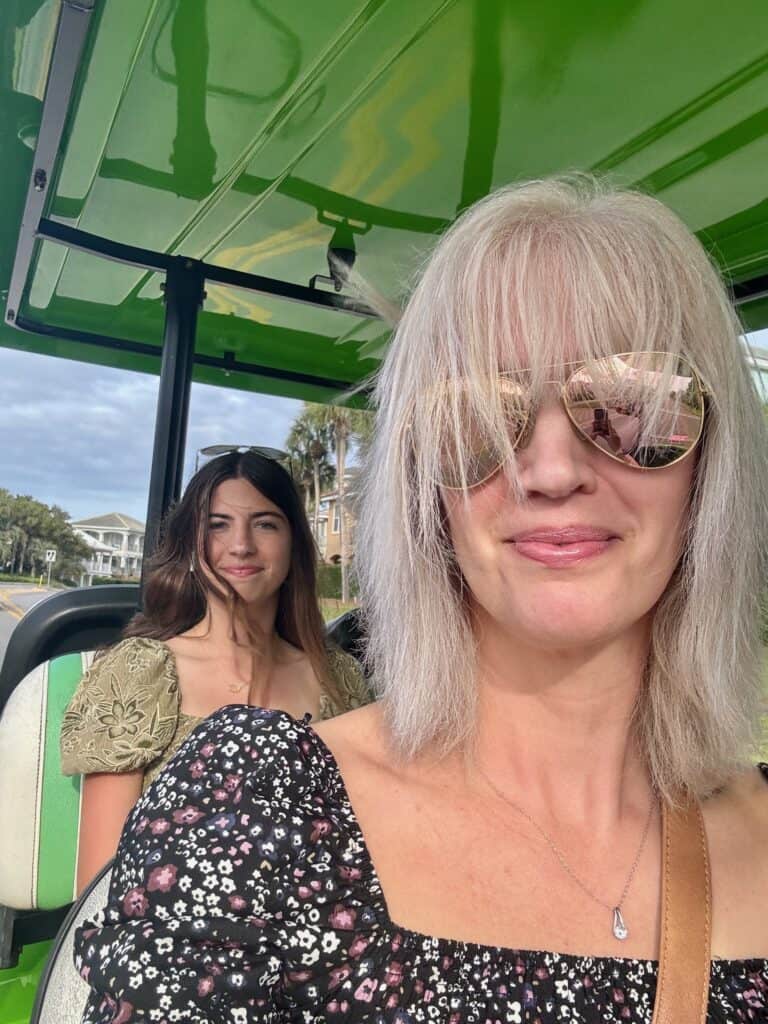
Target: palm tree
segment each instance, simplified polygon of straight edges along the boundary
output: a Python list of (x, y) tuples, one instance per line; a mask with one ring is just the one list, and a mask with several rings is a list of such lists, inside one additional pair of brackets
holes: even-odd
[(313, 472), (314, 497), (313, 533), (317, 541), (318, 535), (321, 484), (321, 465), (325, 462), (330, 470), (331, 466), (327, 462), (327, 446), (319, 436), (315, 436), (309, 443), (309, 455), (311, 460)]
[(307, 509), (310, 507), (310, 493), (314, 491), (313, 534), (318, 542), (318, 523), (321, 488), (329, 485), (333, 482), (334, 470), (327, 457), (330, 446), (330, 436), (328, 426), (319, 420), (314, 411), (314, 407), (305, 403), (299, 415), (292, 425), (286, 441), (286, 447), (290, 455), (295, 478), (304, 491)]
[(348, 542), (349, 534), (347, 528), (345, 498), (346, 482), (345, 477), (349, 446), (370, 438), (372, 415), (369, 411), (339, 406), (318, 405), (307, 403), (307, 411), (310, 421), (327, 428), (330, 446), (335, 453), (339, 516), (339, 527), (341, 558), (341, 597), (343, 602), (349, 602), (349, 560)]

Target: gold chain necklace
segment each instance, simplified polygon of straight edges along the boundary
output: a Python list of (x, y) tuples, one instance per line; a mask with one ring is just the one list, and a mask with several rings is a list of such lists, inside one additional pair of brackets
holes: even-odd
[(612, 913), (612, 932), (615, 938), (624, 941), (629, 937), (629, 931), (622, 910), (633, 880), (643, 851), (645, 847), (655, 807), (657, 803), (656, 799), (651, 799), (649, 810), (639, 845), (620, 897), (616, 904), (610, 904), (593, 892), (574, 871), (555, 842), (530, 814), (500, 790), (478, 764), (477, 770), (495, 795), (529, 822), (545, 841), (563, 869), (582, 891), (600, 906)]
[[(239, 694), (247, 687), (250, 688), (254, 682), (253, 655), (251, 665), (252, 663), (251, 679), (237, 682), (228, 681), (226, 685), (229, 692), (234, 695)], [(269, 703), (271, 688), (271, 676), (272, 674), (271, 669), (267, 676), (265, 689), (262, 698), (263, 706), (268, 707)], [(269, 661), (274, 661), (271, 657)]]

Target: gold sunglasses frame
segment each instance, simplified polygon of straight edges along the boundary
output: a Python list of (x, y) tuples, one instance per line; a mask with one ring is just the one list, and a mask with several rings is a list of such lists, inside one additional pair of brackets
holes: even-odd
[[(649, 466), (633, 465), (625, 461), (625, 458), (604, 448), (586, 435), (576, 422), (565, 399), (565, 393), (574, 376), (582, 369), (590, 365), (589, 360), (575, 361), (559, 364), (560, 368), (575, 367), (565, 381), (555, 380), (545, 380), (541, 383), (559, 385), (560, 391), (559, 400), (577, 437), (585, 444), (628, 469), (635, 471), (650, 472), (663, 471), (686, 459), (699, 445), (704, 432), (706, 413), (706, 396), (711, 393), (705, 388), (697, 371), (684, 356), (677, 355), (673, 357), (685, 364), (697, 386), (702, 399), (702, 409), (698, 433), (688, 449), (671, 461), (661, 466)], [(535, 410), (532, 404), (525, 412), (525, 420), (513, 445), (514, 450), (526, 446), (520, 443), (530, 432), (535, 416)], [(591, 361), (598, 362), (604, 359), (620, 359), (624, 357), (651, 356), (655, 355), (669, 357), (673, 354), (657, 350), (646, 350), (634, 352), (623, 352)], [(479, 480), (467, 484), (467, 489), (473, 489), (481, 485), (498, 473), (504, 462), (499, 462), (492, 471)], [(460, 485), (455, 485), (437, 481), (439, 485), (447, 490), (457, 491), (465, 489)], [(497, 375), (501, 378), (511, 377), (516, 371), (501, 372)]]

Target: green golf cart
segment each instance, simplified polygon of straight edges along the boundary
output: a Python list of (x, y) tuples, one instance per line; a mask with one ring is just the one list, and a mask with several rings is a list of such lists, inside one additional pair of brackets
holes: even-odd
[[(748, 331), (768, 327), (768, 5), (759, 0), (584, 0), (577, 4), (541, 0), (3, 0), (0, 12), (0, 347), (160, 375), (144, 550), (153, 551), (163, 514), (180, 493), (191, 382), (329, 403), (362, 402), (388, 342), (389, 328), (348, 285), (352, 266), (382, 294), (397, 297), (433, 240), (467, 205), (506, 182), (572, 169), (587, 169), (660, 195), (697, 232), (723, 269)], [(0, 677), (0, 1024), (27, 1024), (50, 943), (72, 900), (80, 782), (60, 775), (57, 725), (92, 649), (113, 639), (141, 601), (138, 586), (105, 586), (64, 591), (35, 607), (13, 631)], [(754, 365), (768, 381), (768, 351)]]

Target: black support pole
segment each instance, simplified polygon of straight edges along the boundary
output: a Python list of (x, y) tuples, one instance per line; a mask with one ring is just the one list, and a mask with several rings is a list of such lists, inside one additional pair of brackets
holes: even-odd
[(148, 505), (143, 566), (157, 549), (163, 517), (181, 492), (184, 457), (198, 313), (204, 299), (204, 278), (201, 263), (178, 256), (172, 262), (167, 272), (165, 284), (166, 313)]

